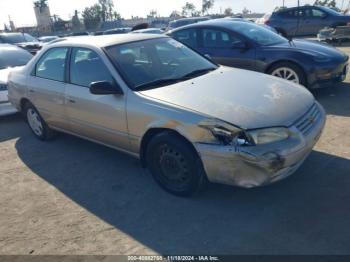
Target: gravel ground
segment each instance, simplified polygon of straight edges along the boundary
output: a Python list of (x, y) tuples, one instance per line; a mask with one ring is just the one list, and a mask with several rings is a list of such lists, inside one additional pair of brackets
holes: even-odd
[[(41, 142), (35, 139), (19, 115), (0, 118), (0, 254), (217, 254), (350, 254), (350, 79), (345, 83), (313, 92), (327, 110), (327, 123), (323, 136), (306, 162), (294, 176), (271, 186), (249, 190), (213, 184), (200, 196), (190, 199), (177, 198), (162, 191), (142, 168), (137, 160), (108, 148), (67, 135), (61, 135), (51, 142)], [(350, 54), (350, 48), (341, 48)]]

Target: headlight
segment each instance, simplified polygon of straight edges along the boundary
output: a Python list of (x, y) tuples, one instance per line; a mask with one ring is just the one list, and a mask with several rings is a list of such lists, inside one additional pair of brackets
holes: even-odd
[(271, 128), (261, 129), (246, 131), (247, 136), (251, 138), (252, 141), (254, 141), (255, 145), (258, 145), (271, 143), (281, 141), (287, 139), (290, 135), (290, 133), (288, 129), (283, 127), (274, 127), (276, 128)]
[(209, 119), (207, 120), (203, 121), (198, 125), (201, 127), (210, 130), (213, 135), (217, 140), (218, 141), (225, 145), (229, 145), (232, 144), (237, 135), (242, 130), (234, 126), (223, 121), (218, 120), (214, 119)]

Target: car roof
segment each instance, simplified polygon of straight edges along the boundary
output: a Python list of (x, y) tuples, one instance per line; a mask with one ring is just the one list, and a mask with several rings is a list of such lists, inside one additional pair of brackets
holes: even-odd
[(14, 52), (12, 51), (26, 53), (31, 54), (28, 51), (15, 45), (11, 44), (4, 43), (0, 43), (0, 54), (4, 52)]
[(163, 35), (145, 34), (121, 34), (119, 35), (110, 35), (88, 36), (83, 36), (71, 37), (63, 38), (49, 46), (75, 46), (80, 45), (96, 47), (104, 47), (138, 41), (167, 37)]
[(185, 21), (200, 20), (207, 20), (211, 18), (208, 16), (206, 17), (197, 17), (181, 18), (176, 20), (170, 21), (173, 22)]
[(4, 49), (9, 50), (23, 50), (23, 49), (15, 45), (6, 43), (0, 43), (0, 51)]
[(171, 32), (173, 32), (189, 28), (195, 28), (205, 26), (211, 26), (220, 27), (231, 30), (233, 25), (246, 24), (248, 23), (255, 24), (245, 20), (236, 20), (228, 19), (222, 18), (224, 19), (216, 19), (200, 22), (197, 23), (184, 26), (171, 30)]

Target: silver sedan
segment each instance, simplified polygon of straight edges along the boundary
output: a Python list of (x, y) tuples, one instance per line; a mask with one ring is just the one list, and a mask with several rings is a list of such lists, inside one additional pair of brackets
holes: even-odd
[(15, 107), (9, 102), (7, 86), (8, 82), (8, 76), (10, 72), (15, 70), (19, 70), (21, 66), (25, 65), (32, 57), (30, 53), (25, 50), (14, 45), (6, 44), (0, 44), (0, 116), (2, 116), (16, 113), (17, 111)]
[(44, 140), (51, 139), (56, 131), (69, 133), (122, 151), (140, 159), (143, 165), (149, 169), (156, 182), (167, 191), (177, 195), (188, 196), (199, 190), (208, 181), (250, 188), (275, 182), (290, 175), (302, 164), (319, 138), (325, 123), (325, 112), (308, 90), (298, 85), (264, 74), (219, 66), (169, 37), (144, 34), (127, 34), (115, 36), (80, 37), (63, 40), (45, 47), (23, 70), (11, 73), (9, 80), (9, 97), (14, 106), (24, 113), (31, 129), (37, 138)]

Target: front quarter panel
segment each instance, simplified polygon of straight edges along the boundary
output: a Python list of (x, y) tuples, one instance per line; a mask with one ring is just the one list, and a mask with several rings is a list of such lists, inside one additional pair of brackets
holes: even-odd
[(217, 143), (215, 139), (209, 130), (199, 127), (197, 123), (209, 118), (209, 117), (193, 111), (188, 110), (156, 100), (141, 94), (141, 93), (130, 91), (130, 94), (128, 95), (127, 110), (128, 128), (130, 136), (130, 147), (132, 152), (138, 154), (140, 153), (141, 142), (143, 137), (149, 130), (157, 128), (166, 129), (175, 131), (184, 137), (194, 145), (197, 142)]

